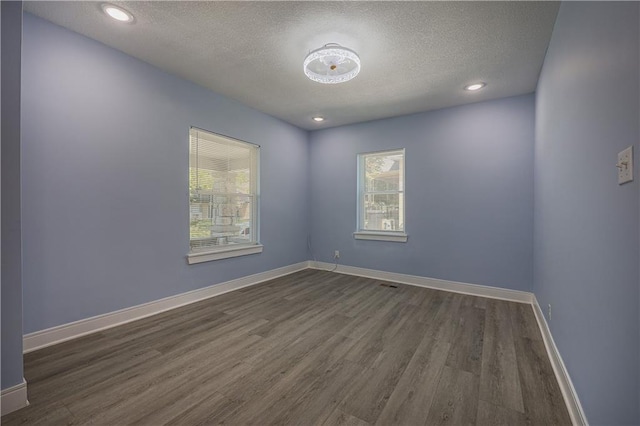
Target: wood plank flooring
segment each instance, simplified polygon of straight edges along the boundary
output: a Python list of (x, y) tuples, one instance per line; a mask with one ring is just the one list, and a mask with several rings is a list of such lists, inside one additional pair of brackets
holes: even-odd
[(382, 281), (315, 270), (307, 270), (25, 355), (25, 373), (31, 405), (1, 418), (3, 425), (74, 425), (79, 424), (112, 425), (288, 424), (295, 425), (532, 425), (571, 424), (530, 306), (398, 284), (396, 288), (381, 285)]

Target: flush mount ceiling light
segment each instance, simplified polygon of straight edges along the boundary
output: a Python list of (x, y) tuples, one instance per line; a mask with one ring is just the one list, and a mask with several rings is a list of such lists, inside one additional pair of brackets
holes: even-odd
[(129, 23), (133, 22), (134, 18), (132, 14), (124, 9), (110, 4), (105, 3), (101, 5), (102, 11), (112, 18), (118, 21), (122, 22)]
[(324, 121), (324, 117), (320, 116), (316, 116), (312, 118), (313, 120), (317, 122), (321, 122)]
[(481, 82), (480, 83), (476, 83), (465, 86), (465, 88), (464, 89), (468, 91), (476, 91), (481, 89), (485, 87), (487, 83)]
[(350, 49), (346, 48), (334, 43), (330, 43), (318, 49), (312, 51), (306, 56), (303, 66), (304, 72), (308, 78), (319, 83), (330, 84), (342, 83), (350, 80), (357, 76), (360, 71), (361, 66), (360, 59), (356, 52)]

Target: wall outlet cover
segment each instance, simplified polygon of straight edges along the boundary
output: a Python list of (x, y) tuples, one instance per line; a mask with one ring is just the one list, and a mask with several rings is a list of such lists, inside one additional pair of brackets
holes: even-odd
[(633, 146), (631, 146), (618, 153), (618, 160), (616, 165), (618, 172), (618, 184), (623, 184), (628, 182), (633, 181)]

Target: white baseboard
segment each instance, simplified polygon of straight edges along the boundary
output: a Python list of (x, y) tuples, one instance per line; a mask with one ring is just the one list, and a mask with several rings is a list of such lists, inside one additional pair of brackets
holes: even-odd
[(2, 416), (22, 408), (28, 406), (29, 402), (27, 398), (27, 381), (23, 378), (22, 382), (14, 386), (1, 390), (0, 407), (1, 407), (0, 412)]
[(28, 353), (49, 346), (147, 317), (166, 311), (206, 299), (245, 287), (250, 286), (309, 268), (309, 261), (299, 263), (263, 272), (180, 294), (124, 309), (100, 315), (28, 334), (23, 337), (23, 352)]
[(548, 356), (551, 362), (552, 366), (570, 415), (573, 425), (580, 426), (584, 425), (588, 426), (588, 422), (572, 382), (562, 359), (553, 339), (550, 329), (535, 295), (532, 300), (533, 310), (541, 332)]
[[(532, 303), (533, 298), (533, 294), (528, 292), (481, 285), (458, 282), (418, 276), (383, 271), (344, 265), (338, 265), (334, 272), (365, 277), (411, 285), (464, 294), (523, 303)], [(310, 267), (315, 269), (332, 270), (335, 268), (335, 264), (330, 263), (309, 261)]]
[[(334, 264), (320, 262), (306, 261), (218, 284), (116, 311), (69, 323), (28, 334), (23, 337), (23, 351), (26, 353), (143, 318), (245, 287), (257, 284), (262, 282), (309, 268), (333, 270)], [(348, 266), (339, 265), (335, 272), (366, 277), (418, 286), (479, 296), (526, 303), (532, 303), (532, 294), (526, 292), (409, 275)]]
[[(322, 262), (307, 261), (244, 277), (113, 312), (58, 326), (25, 335), (23, 339), (23, 347), (25, 353), (150, 316), (232, 291), (286, 275), (309, 268), (334, 271), (335, 264)], [(554, 342), (549, 328), (536, 298), (532, 293), (495, 287), (444, 280), (343, 265), (338, 265), (334, 272), (346, 274), (470, 295), (530, 304), (532, 305), (552, 366), (574, 425), (589, 425), (565, 366)], [(2, 391), (2, 415), (28, 405), (26, 380), (22, 383)]]

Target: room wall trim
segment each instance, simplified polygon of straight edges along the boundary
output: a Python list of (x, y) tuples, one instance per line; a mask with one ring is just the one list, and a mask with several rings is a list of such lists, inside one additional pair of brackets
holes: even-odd
[(219, 295), (242, 288), (254, 285), (308, 268), (308, 261), (302, 262), (213, 285), (135, 306), (100, 315), (23, 335), (23, 352), (27, 353), (53, 345), (150, 316)]
[(28, 406), (29, 402), (27, 398), (27, 381), (23, 378), (21, 383), (8, 388), (1, 391), (0, 404), (1, 410), (0, 412), (2, 416), (22, 408)]
[[(533, 297), (533, 293), (527, 292), (481, 285), (458, 282), (432, 278), (404, 274), (357, 267), (345, 265), (338, 265), (334, 272), (353, 275), (417, 286), (446, 291), (490, 298), (517, 302), (522, 303), (532, 303)], [(333, 270), (336, 264), (329, 263), (310, 261), (310, 267), (314, 269)]]
[(534, 313), (540, 329), (547, 352), (549, 358), (571, 418), (573, 425), (582, 426), (588, 426), (588, 422), (585, 414), (565, 365), (554, 341), (550, 329), (535, 295), (533, 295), (532, 302)]

